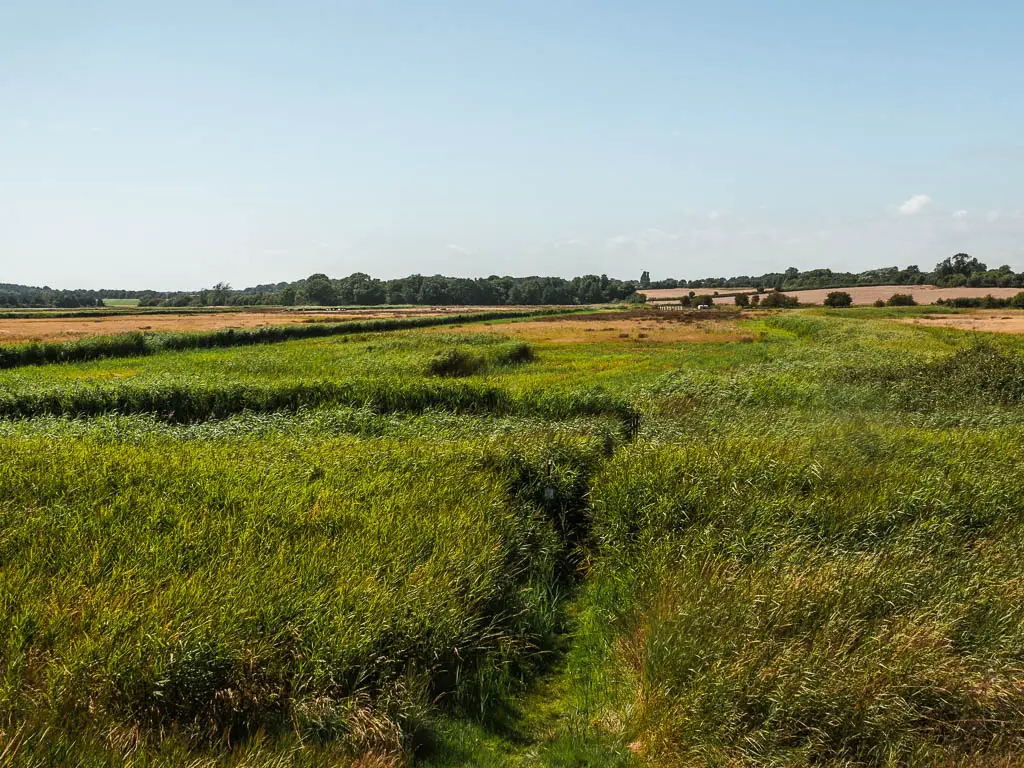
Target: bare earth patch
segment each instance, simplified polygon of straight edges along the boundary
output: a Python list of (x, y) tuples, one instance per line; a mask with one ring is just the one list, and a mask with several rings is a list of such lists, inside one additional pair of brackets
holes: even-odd
[(1024, 334), (1024, 311), (1004, 309), (997, 310), (975, 310), (968, 313), (952, 315), (927, 315), (903, 319), (902, 322), (918, 325), (936, 326), (983, 332), (995, 332), (1017, 334)]

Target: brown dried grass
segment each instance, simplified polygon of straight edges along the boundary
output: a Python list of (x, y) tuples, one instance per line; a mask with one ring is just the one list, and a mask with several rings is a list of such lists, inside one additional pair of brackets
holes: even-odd
[(996, 310), (975, 310), (961, 314), (949, 315), (929, 315), (907, 318), (901, 321), (917, 325), (949, 327), (964, 330), (984, 332), (993, 332), (1015, 334), (1024, 334), (1024, 311), (1005, 309)]
[[(907, 286), (888, 285), (882, 286), (819, 289), (796, 291), (785, 291), (787, 295), (796, 297), (801, 304), (821, 305), (828, 294), (834, 291), (843, 291), (850, 294), (855, 305), (871, 305), (878, 299), (887, 300), (895, 293), (912, 294), (917, 304), (933, 304), (940, 298), (947, 299), (961, 297), (979, 298), (989, 295), (999, 298), (1009, 298), (1021, 292), (1021, 288), (939, 288), (933, 285)], [(657, 302), (667, 302), (670, 294), (677, 299), (681, 295), (688, 294), (688, 291), (666, 291), (645, 292), (650, 300)], [(734, 305), (733, 297), (714, 297), (715, 304)], [(721, 293), (740, 291), (750, 292), (754, 289), (720, 289)], [(701, 290), (697, 294), (707, 294), (713, 291)], [(665, 294), (655, 298), (651, 293)]]
[(434, 332), (449, 333), (454, 332), (477, 333), (483, 330), (526, 342), (565, 344), (596, 343), (642, 344), (665, 343), (699, 343), (737, 341), (743, 337), (735, 321), (735, 314), (701, 313), (662, 312), (642, 312), (628, 314), (610, 313), (493, 324), (484, 327), (477, 325), (458, 328), (437, 328)]
[[(101, 317), (0, 319), (0, 346), (47, 341), (65, 341), (91, 336), (143, 331), (163, 332), (184, 331), (208, 331), (232, 328), (243, 329), (292, 324), (316, 320), (331, 322), (399, 317), (430, 316), (481, 311), (493, 311), (496, 307), (467, 307), (463, 306), (437, 307), (424, 306), (412, 308), (394, 308), (378, 307), (332, 311), (285, 311), (275, 308), (232, 313), (158, 314), (128, 314)], [(509, 310), (526, 309), (523, 307), (500, 307)]]

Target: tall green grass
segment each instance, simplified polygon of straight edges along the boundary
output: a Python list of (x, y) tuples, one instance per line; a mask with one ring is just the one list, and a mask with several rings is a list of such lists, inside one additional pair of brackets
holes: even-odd
[(218, 348), (277, 343), (294, 340), (428, 327), (559, 314), (574, 310), (546, 310), (500, 311), (326, 323), (296, 324), (245, 329), (225, 329), (210, 331), (159, 333), (134, 333), (93, 337), (66, 342), (52, 342), (0, 347), (0, 370), (24, 366), (86, 361), (108, 358), (133, 357), (171, 351)]
[(1024, 745), (1024, 603), (1016, 565), (1024, 548), (1024, 502), (1017, 491), (1023, 478), (1016, 459), (1024, 445), (1024, 431), (979, 435), (852, 429), (788, 440), (726, 439), (660, 446), (639, 444), (623, 451), (597, 479), (594, 491), (595, 534), (601, 545), (587, 605), (600, 640), (589, 647), (589, 676), (604, 692), (592, 706), (622, 723), (624, 737), (654, 764), (929, 765), (1011, 757)]
[(748, 343), (517, 343), (497, 334), (363, 333), (262, 347), (216, 348), (14, 370), (0, 375), (0, 744), (25, 765), (142, 765), (754, 765), (859, 766), (1012, 764), (1024, 750), (1024, 600), (1018, 566), (1024, 552), (1022, 342), (919, 327), (864, 313), (799, 310), (740, 322)]
[[(27, 763), (60, 752), (62, 744), (99, 757), (172, 754), (175, 750), (225, 750), (256, 738), (325, 744), (334, 755), (375, 755), (382, 760), (411, 754), (444, 710), (473, 718), (493, 718), (550, 644), (561, 620), (557, 598), (565, 540), (556, 532), (561, 509), (578, 506), (579, 482), (605, 449), (601, 441), (568, 436), (546, 443), (513, 438), (442, 445), (427, 439), (331, 439), (314, 445), (281, 439), (204, 442), (151, 438), (141, 445), (84, 436), (53, 442), (28, 431), (0, 439), (0, 670), (0, 732), (8, 736), (28, 729), (35, 736), (13, 747)], [(552, 498), (538, 492), (537, 483), (553, 489)]]

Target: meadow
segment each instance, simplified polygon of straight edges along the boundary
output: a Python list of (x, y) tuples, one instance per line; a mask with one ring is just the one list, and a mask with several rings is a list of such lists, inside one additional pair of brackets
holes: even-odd
[(1024, 495), (1024, 339), (914, 323), (922, 308), (692, 313), (609, 310), (543, 317), (462, 317), (439, 327), (379, 324), (256, 343), (126, 343), (72, 357), (1, 349), (0, 416), (0, 764), (42, 766), (789, 766), (1013, 765), (1024, 750)]

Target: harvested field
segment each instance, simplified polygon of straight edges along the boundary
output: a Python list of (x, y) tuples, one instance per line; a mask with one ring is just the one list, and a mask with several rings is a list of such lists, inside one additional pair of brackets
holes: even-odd
[[(934, 304), (939, 298), (948, 299), (960, 297), (980, 298), (989, 295), (999, 298), (1009, 298), (1022, 291), (1018, 288), (939, 288), (933, 285), (906, 286), (888, 285), (844, 288), (819, 289), (798, 291), (786, 291), (787, 295), (796, 297), (801, 304), (821, 305), (830, 292), (840, 290), (850, 294), (855, 305), (870, 305), (879, 299), (886, 300), (896, 293), (910, 293), (918, 304)], [(641, 291), (656, 304), (668, 299), (650, 295), (654, 293), (670, 293), (667, 291)], [(715, 303), (733, 305), (733, 297), (715, 297)], [(679, 297), (679, 292), (674, 290), (673, 295)], [(697, 293), (709, 293), (705, 290)], [(740, 289), (727, 289), (733, 291)]]
[(901, 322), (927, 326), (939, 326), (971, 331), (1017, 334), (1024, 334), (1024, 311), (1016, 310), (1001, 309), (997, 310), (978, 310), (952, 315), (939, 315), (935, 316), (927, 315), (911, 318), (907, 318)]
[(285, 310), (270, 308), (242, 312), (198, 313), (138, 314), (127, 312), (123, 315), (65, 318), (41, 318), (37, 317), (0, 319), (0, 346), (35, 342), (66, 341), (84, 337), (143, 331), (163, 332), (258, 328), (316, 321), (338, 322), (353, 320), (444, 315), (503, 309), (513, 310), (524, 308), (510, 307), (433, 307), (398, 308), (378, 307), (332, 310)]
[(677, 300), (684, 296), (688, 296), (690, 291), (694, 290), (696, 294), (713, 294), (716, 289), (720, 293), (745, 292), (752, 292), (756, 289), (751, 286), (714, 289), (691, 289), (685, 288), (663, 289), (655, 289), (639, 290), (638, 293), (646, 296), (649, 301), (658, 301)]
[[(134, 315), (65, 319), (0, 319), (0, 345), (48, 341), (63, 341), (90, 336), (142, 331), (202, 331), (232, 328), (251, 328), (304, 322), (311, 317), (321, 316), (295, 313), (214, 313), (208, 314), (174, 315)], [(333, 313), (323, 318), (333, 320), (367, 318), (366, 314), (354, 315)]]
[[(735, 313), (679, 312), (656, 312), (640, 310), (627, 312), (600, 312), (569, 317), (555, 317), (509, 323), (489, 324), (488, 331), (531, 342), (567, 344), (616, 342), (623, 343), (650, 342), (694, 343), (736, 341), (743, 337), (737, 324)], [(475, 326), (458, 330), (467, 333), (478, 333), (482, 328)], [(451, 333), (451, 328), (438, 328), (438, 332)]]

